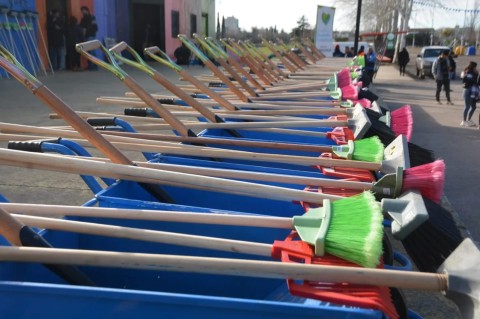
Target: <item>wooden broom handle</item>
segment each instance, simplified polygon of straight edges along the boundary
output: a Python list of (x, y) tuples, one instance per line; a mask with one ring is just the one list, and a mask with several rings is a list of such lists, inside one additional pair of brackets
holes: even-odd
[(171, 232), (151, 230), (84, 222), (72, 221), (61, 219), (22, 215), (13, 215), (13, 217), (25, 223), (30, 226), (55, 230), (102, 236), (121, 238), (151, 242), (213, 250), (232, 252), (261, 256), (270, 257), (272, 253), (272, 245), (245, 241), (195, 235)]
[(144, 89), (136, 82), (129, 76), (126, 76), (123, 82), (128, 87), (154, 111), (162, 118), (175, 130), (182, 136), (195, 136), (195, 134), (190, 130), (180, 121), (175, 117)]
[(184, 211), (166, 211), (156, 210), (124, 209), (97, 207), (54, 205), (28, 204), (11, 203), (0, 203), (0, 207), (11, 213), (32, 215), (49, 217), (72, 216), (110, 218), (117, 218), (133, 220), (141, 220), (209, 224), (272, 228), (293, 229), (292, 218), (279, 217), (273, 216), (264, 216), (241, 214), (200, 213)]
[(0, 150), (0, 164), (18, 167), (24, 167), (32, 169), (39, 169), (85, 175), (89, 175), (134, 181), (143, 183), (168, 185), (198, 189), (205, 189), (211, 191), (244, 195), (252, 197), (265, 198), (284, 201), (304, 201), (319, 204), (325, 199), (337, 200), (343, 198), (338, 196), (308, 192), (273, 186), (230, 180), (209, 177), (175, 172), (163, 171), (157, 169), (153, 169), (99, 162), (92, 160), (37, 153), (29, 153), (27, 157), (23, 151), (16, 151), (15, 150)]
[(64, 120), (107, 157), (111, 159), (113, 163), (132, 165), (132, 161), (129, 159), (99, 133), (80, 117), (67, 105), (58, 97), (46, 87), (42, 85), (34, 94), (43, 102), (56, 112), (61, 115)]
[[(195, 156), (206, 157), (216, 157), (257, 161), (262, 161), (284, 163), (305, 166), (319, 165), (331, 167), (344, 167), (365, 169), (375, 171), (380, 170), (382, 165), (378, 163), (320, 158), (301, 156), (259, 153), (231, 150), (227, 150), (196, 146), (175, 144), (164, 142), (155, 141), (155, 142), (117, 136), (105, 136), (108, 140), (125, 149), (143, 152), (170, 152), (171, 154)], [(12, 132), (23, 132), (27, 131), (34, 134), (45, 134), (74, 139), (78, 137), (78, 133), (73, 131), (66, 131), (20, 125), (0, 123), (0, 130)], [(81, 139), (76, 141), (82, 143)]]
[(436, 291), (447, 291), (448, 275), (394, 270), (384, 270), (350, 267), (327, 266), (307, 264), (288, 263), (254, 260), (248, 260), (170, 255), (83, 250), (63, 249), (52, 249), (21, 247), (0, 247), (0, 260), (6, 261), (68, 264), (82, 266), (93, 266), (138, 269), (162, 271), (172, 271), (265, 278), (290, 279), (340, 283), (360, 284), (393, 287), (404, 289), (416, 289)]

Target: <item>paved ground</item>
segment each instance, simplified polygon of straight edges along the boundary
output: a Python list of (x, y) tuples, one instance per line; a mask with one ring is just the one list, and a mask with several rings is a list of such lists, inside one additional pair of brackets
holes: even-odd
[[(399, 77), (397, 69), (393, 66), (381, 66), (374, 84), (386, 103), (393, 109), (405, 104), (412, 104), (415, 120), (413, 142), (435, 151), (438, 157), (445, 159), (448, 168), (445, 193), (462, 221), (468, 228), (474, 239), (480, 239), (480, 231), (478, 219), (476, 215), (480, 199), (477, 183), (480, 177), (480, 169), (477, 164), (480, 157), (480, 133), (478, 129), (459, 127), (463, 107), (460, 82), (454, 82), (452, 96), (455, 106), (439, 105), (434, 102), (434, 83), (432, 79), (419, 80), (409, 76)], [(44, 173), (22, 169), (0, 167), (0, 192), (12, 201), (39, 203), (58, 203), (81, 204), (93, 195), (75, 175)], [(105, 111), (109, 109), (119, 111), (116, 107), (99, 106), (94, 102), (97, 96), (121, 96), (126, 88), (110, 74), (105, 71), (76, 73), (63, 72), (53, 75), (40, 79), (77, 111)], [(61, 125), (61, 121), (53, 121), (48, 119), (49, 110), (14, 80), (1, 80), (0, 85), (0, 98), (3, 102), (0, 106), (1, 121), (22, 124), (47, 125)], [(410, 308), (417, 309), (426, 318), (456, 318), (456, 312), (440, 294), (408, 294)], [(127, 67), (129, 73), (151, 92), (160, 92), (159, 87), (144, 75)], [(178, 78), (171, 71), (161, 68), (163, 72), (172, 79)], [(205, 73), (204, 69), (196, 67), (190, 69), (193, 74)]]

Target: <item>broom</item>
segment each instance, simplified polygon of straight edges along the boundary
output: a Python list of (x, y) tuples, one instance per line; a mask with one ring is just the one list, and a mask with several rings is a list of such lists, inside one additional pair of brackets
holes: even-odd
[[(373, 194), (369, 192), (364, 192), (358, 195), (332, 202), (325, 200), (322, 208), (311, 209), (304, 215), (291, 218), (270, 218), (274, 222), (290, 229), (294, 228), (302, 240), (315, 247), (315, 256), (330, 254), (370, 269), (379, 265), (382, 248), (383, 228), (382, 223), (383, 217), (379, 203), (375, 201)], [(125, 227), (101, 225), (55, 219), (46, 219), (19, 215), (13, 216), (32, 226), (51, 229), (64, 230), (100, 235), (156, 242), (217, 250), (237, 252), (270, 257), (273, 251), (273, 245), (255, 243), (201, 236), (196, 236), (149, 230), (141, 230)], [(257, 216), (254, 220), (262, 220), (265, 225), (269, 218)], [(246, 219), (248, 225), (249, 215)]]
[(352, 84), (345, 86), (340, 88), (342, 93), (341, 98), (344, 100), (358, 100), (358, 91), (356, 87)]
[(342, 88), (343, 87), (350, 86), (348, 85), (352, 84), (352, 80), (350, 72), (348, 66), (337, 73), (337, 78), (338, 86)]
[(401, 134), (406, 136), (408, 141), (412, 140), (411, 139), (413, 124), (413, 118), (411, 109), (411, 105), (405, 105), (391, 112), (391, 127), (392, 131), (397, 135)]
[[(222, 178), (246, 180), (265, 182), (271, 182), (324, 187), (333, 187), (339, 189), (352, 191), (356, 194), (364, 190), (370, 190), (376, 194), (379, 198), (386, 197), (395, 197), (408, 190), (417, 190), (424, 196), (434, 201), (439, 202), (443, 194), (444, 184), (444, 172), (445, 166), (443, 161), (438, 161), (418, 167), (406, 169), (397, 169), (396, 174), (388, 174), (384, 176), (377, 182), (364, 182), (348, 181), (303, 177), (290, 174), (274, 173), (259, 173), (255, 171), (256, 166), (251, 166), (252, 170), (248, 170), (248, 167), (242, 166), (246, 171), (234, 169), (235, 167), (230, 169), (197, 167), (202, 165), (203, 160), (195, 160), (194, 164), (188, 165), (177, 165), (165, 163), (153, 163), (135, 162), (140, 167), (154, 168), (170, 171)], [(32, 146), (44, 143), (39, 136), (0, 135), (3, 140), (12, 138), (26, 140), (36, 139), (35, 141), (27, 142), (8, 142), (9, 149), (28, 151), (40, 148)], [(136, 147), (130, 148), (128, 144), (120, 144), (114, 143), (114, 145), (119, 145), (122, 149), (129, 150), (138, 150)], [(351, 193), (339, 194), (341, 197), (351, 196)], [(92, 158), (92, 160), (101, 161), (106, 161), (98, 158)], [(76, 142), (82, 142), (77, 139)]]

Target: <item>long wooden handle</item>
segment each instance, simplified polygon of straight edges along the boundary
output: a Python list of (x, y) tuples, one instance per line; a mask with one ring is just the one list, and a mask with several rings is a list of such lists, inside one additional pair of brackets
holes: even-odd
[(56, 218), (51, 218), (23, 215), (14, 215), (15, 218), (31, 226), (48, 229), (94, 235), (121, 238), (174, 245), (192, 247), (204, 249), (233, 252), (247, 254), (269, 257), (272, 252), (272, 245), (259, 243), (236, 240), (178, 233), (135, 228), (100, 224), (65, 220)]
[(115, 164), (97, 162), (92, 160), (59, 156), (45, 154), (29, 153), (28, 158), (23, 151), (5, 150), (0, 150), (0, 164), (11, 166), (39, 169), (77, 174), (99, 176), (153, 184), (169, 185), (200, 189), (205, 189), (223, 193), (233, 193), (253, 197), (266, 198), (284, 201), (303, 201), (320, 204), (326, 199), (336, 200), (343, 198), (338, 196), (315, 193), (265, 185), (209, 177), (168, 171)]
[[(141, 140), (116, 136), (105, 136), (107, 139), (126, 149), (144, 152), (164, 152), (173, 154), (206, 157), (240, 159), (244, 160), (274, 162), (305, 166), (319, 165), (331, 167), (339, 167), (358, 168), (376, 171), (380, 170), (382, 165), (378, 163), (356, 161), (319, 158), (311, 157), (261, 153), (219, 149), (189, 145), (175, 144), (165, 142)], [(0, 130), (12, 132), (29, 132), (35, 134), (45, 134), (69, 138), (74, 138), (79, 137), (77, 133), (72, 131), (54, 130), (45, 128), (31, 127), (23, 125), (16, 125), (0, 123)], [(82, 143), (81, 139), (76, 141)]]
[[(147, 140), (169, 142), (198, 143), (208, 145), (218, 145), (241, 146), (256, 148), (264, 148), (275, 150), (292, 150), (310, 152), (316, 153), (329, 152), (331, 151), (331, 146), (327, 146), (289, 143), (256, 141), (239, 139), (227, 139), (208, 137), (186, 137), (171, 135), (140, 133), (106, 131), (101, 134), (135, 138), (140, 140)], [(5, 133), (1, 135), (2, 140), (8, 139), (13, 140), (17, 138), (22, 139), (23, 136), (25, 140), (36, 138), (43, 138), (41, 137), (32, 137), (21, 135), (11, 136)], [(55, 135), (52, 131), (51, 135)], [(75, 136), (76, 139), (79, 136)]]
[(77, 206), (53, 205), (30, 204), (10, 203), (0, 203), (0, 207), (11, 213), (50, 217), (71, 216), (108, 218), (118, 218), (132, 220), (141, 220), (209, 224), (255, 227), (293, 229), (292, 218), (269, 216), (231, 214), (207, 213), (200, 213), (184, 211), (169, 211), (151, 210), (129, 209)]
[(175, 117), (144, 89), (129, 76), (127, 76), (122, 82), (127, 86), (140, 98), (162, 118), (169, 123), (170, 126), (180, 134), (183, 136), (195, 136), (195, 134), (180, 121)]
[[(265, 121), (261, 122), (237, 122), (215, 123), (189, 123), (188, 126), (192, 129), (252, 129), (256, 130), (262, 128), (304, 128), (327, 127), (344, 127), (349, 125), (348, 121), (336, 120), (315, 120), (317, 121), (308, 120), (306, 121), (279, 121), (269, 122)], [(170, 130), (173, 128), (168, 124), (146, 124), (135, 126), (140, 130), (144, 129), (155, 130)]]
[(50, 90), (35, 79), (31, 78), (20, 69), (4, 58), (0, 56), (0, 62), (2, 67), (22, 84), (37, 97), (55, 112), (61, 115), (66, 122), (77, 130), (83, 137), (91, 142), (101, 152), (115, 163), (128, 164), (132, 164), (132, 162), (123, 154), (106, 140), (96, 131), (82, 119), (63, 101)]
[[(227, 111), (234, 112), (238, 109), (244, 108), (249, 110), (252, 109), (258, 109), (262, 110), (267, 109), (290, 109), (294, 110), (300, 107), (306, 107), (314, 109), (325, 107), (337, 107), (340, 105), (340, 101), (330, 100), (318, 100), (318, 102), (291, 101), (265, 101), (261, 103), (246, 103), (238, 101), (235, 101), (234, 109)], [(133, 106), (143, 107), (147, 106), (144, 102), (137, 98), (135, 94), (131, 92), (126, 92), (125, 94), (127, 98), (121, 97), (100, 97), (96, 99), (98, 103), (110, 105), (131, 105), (129, 104), (123, 104), (131, 102)], [(210, 107), (217, 107), (220, 105), (215, 101), (207, 99), (197, 99), (203, 106)], [(172, 96), (159, 94), (152, 94), (152, 96), (159, 99), (164, 98), (173, 98)]]
[[(372, 189), (373, 185), (372, 183), (328, 179), (297, 176), (291, 175), (267, 173), (261, 173), (255, 172), (213, 168), (158, 163), (134, 162), (139, 167), (155, 168), (165, 170), (205, 176), (234, 179), (291, 184), (325, 187), (334, 187), (346, 189), (363, 191)], [(0, 140), (6, 140), (29, 141), (33, 139), (45, 139), (41, 136), (20, 135), (0, 134)], [(90, 158), (90, 159), (104, 162), (108, 160), (97, 158)], [(74, 140), (86, 146), (88, 145), (78, 140)], [(129, 146), (125, 146), (126, 150), (131, 150)], [(120, 147), (124, 147), (120, 143)]]
[(250, 101), (248, 97), (241, 91), (236, 87), (234, 83), (231, 82), (225, 74), (221, 71), (209, 60), (205, 61), (204, 60), (204, 64), (231, 90), (238, 98), (244, 102), (248, 102)]
[(138, 269), (161, 271), (171, 271), (266, 278), (306, 280), (313, 281), (372, 285), (410, 289), (416, 289), (438, 291), (447, 291), (448, 275), (394, 270), (384, 270), (350, 267), (327, 266), (295, 263), (284, 263), (267, 261), (201, 257), (169, 255), (83, 250), (31, 248), (21, 247), (0, 247), (0, 260), (8, 261), (42, 263), (51, 262), (73, 265)]
[(233, 104), (219, 94), (209, 88), (200, 81), (193, 76), (191, 75), (187, 72), (183, 70), (179, 73), (183, 78), (191, 83), (196, 87), (203, 93), (207, 95), (213, 100), (223, 107), (229, 110), (235, 110), (236, 108)]
[(158, 72), (155, 71), (152, 77), (153, 79), (163, 86), (168, 90), (183, 100), (189, 105), (201, 114), (207, 119), (211, 122), (218, 122), (219, 118), (211, 111), (207, 108), (202, 105), (202, 104), (179, 88), (174, 84), (169, 81)]

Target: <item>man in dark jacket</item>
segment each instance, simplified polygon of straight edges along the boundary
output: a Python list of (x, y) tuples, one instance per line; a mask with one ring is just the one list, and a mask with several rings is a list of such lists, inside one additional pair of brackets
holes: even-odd
[(441, 104), (440, 98), (440, 94), (443, 85), (447, 100), (447, 104), (453, 105), (450, 98), (450, 81), (449, 77), (450, 67), (450, 63), (448, 59), (449, 50), (444, 50), (438, 58), (434, 62), (432, 68), (432, 74), (436, 81), (436, 101)]
[(398, 56), (398, 60), (400, 71), (400, 75), (403, 76), (405, 75), (405, 70), (406, 66), (410, 60), (408, 51), (407, 51), (405, 47), (404, 47)]
[[(98, 28), (95, 16), (91, 14), (89, 8), (85, 6), (82, 6), (81, 9), (83, 16), (80, 22), (80, 26), (83, 30), (83, 38), (87, 41), (93, 40), (96, 38), (96, 34), (98, 30)], [(91, 70), (97, 70), (98, 68), (95, 64), (89, 61), (88, 62), (88, 69)], [(95, 56), (96, 56), (95, 51), (91, 51), (90, 53)]]

